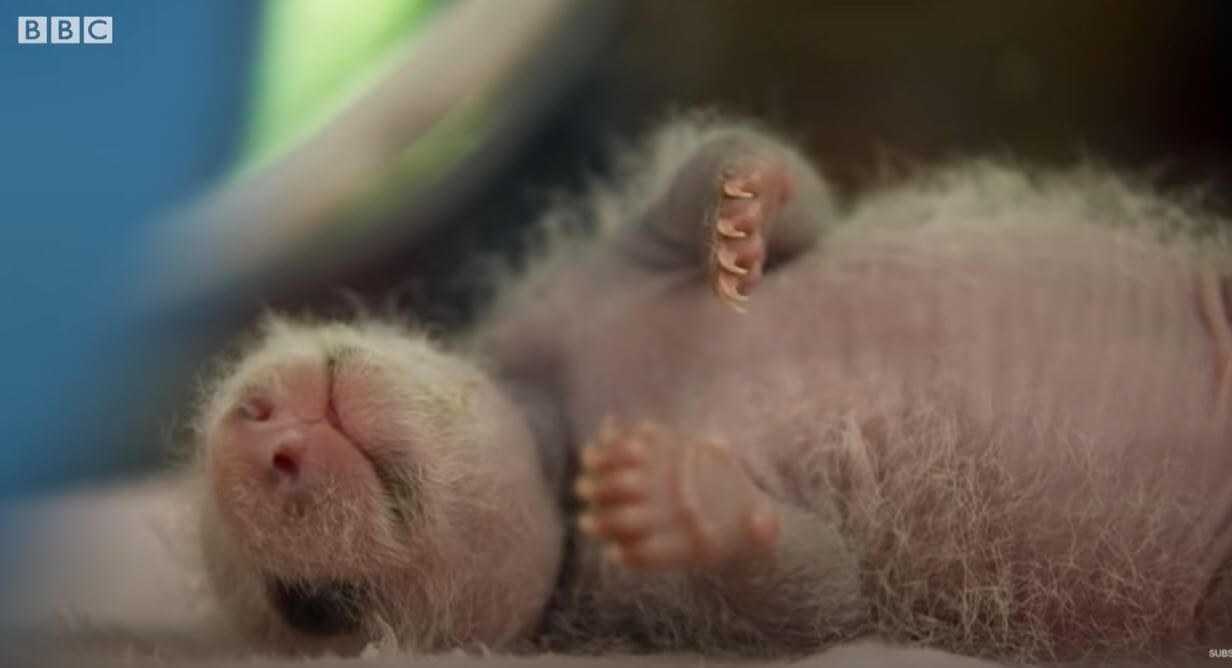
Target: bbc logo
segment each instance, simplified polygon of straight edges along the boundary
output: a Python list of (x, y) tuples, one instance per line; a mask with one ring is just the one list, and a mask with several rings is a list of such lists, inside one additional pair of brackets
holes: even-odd
[(111, 44), (113, 40), (113, 16), (54, 16), (50, 17), (34, 16), (18, 16), (18, 44), (25, 44), (70, 44)]

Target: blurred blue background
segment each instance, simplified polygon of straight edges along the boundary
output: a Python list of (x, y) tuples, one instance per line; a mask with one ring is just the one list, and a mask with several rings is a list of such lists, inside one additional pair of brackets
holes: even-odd
[[(0, 123), (4, 138), (0, 161), (0, 223), (4, 234), (0, 281), (7, 296), (0, 345), (0, 491), (11, 492), (90, 471), (107, 471), (113, 449), (105, 438), (92, 438), (99, 426), (124, 416), (100, 414), (100, 394), (125, 395), (136, 375), (147, 372), (136, 353), (146, 332), (134, 328), (125, 305), (146, 226), (218, 177), (227, 168), (239, 145), (259, 4), (243, 0), (211, 0), (207, 2), (153, 2), (141, 0), (24, 0), (5, 3), (0, 53)], [(20, 15), (113, 15), (112, 45), (19, 45), (12, 36)], [(124, 410), (124, 402), (107, 402), (107, 411)]]
[[(7, 4), (8, 39), (0, 39), (0, 126), (7, 130), (0, 175), (4, 283), (11, 295), (0, 352), (5, 373), (0, 404), (0, 496), (140, 471), (183, 459), (195, 375), (259, 307), (277, 301), (279, 290), (325, 291), (387, 252), (408, 248), (415, 231), (447, 220), (513, 154), (597, 47), (609, 16), (607, 1), (528, 0), (517, 5), (471, 0), (234, 0), (189, 2), (18, 0)], [(16, 37), (26, 16), (111, 16), (111, 44), (21, 44)]]

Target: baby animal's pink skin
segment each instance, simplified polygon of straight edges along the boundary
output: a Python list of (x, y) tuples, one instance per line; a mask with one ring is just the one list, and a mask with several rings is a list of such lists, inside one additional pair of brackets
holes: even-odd
[[(1085, 657), (1182, 657), (1232, 639), (1232, 475), (1232, 424), (1218, 324), (1227, 322), (1213, 244), (1184, 230), (1193, 213), (1093, 169), (1048, 176), (985, 164), (926, 174), (839, 212), (822, 177), (791, 146), (747, 125), (684, 122), (652, 137), (629, 180), (595, 196), (596, 237), (565, 244), (508, 289), (473, 334), (448, 351), (416, 334), (371, 323), (300, 325), (273, 320), (257, 345), (209, 394), (199, 425), (209, 492), (203, 511), (204, 544), (214, 584), (239, 622), (286, 647), (337, 647), (390, 635), (413, 648), (657, 649), (768, 656), (798, 655), (867, 633), (967, 653), (1032, 663)], [(563, 563), (567, 506), (576, 503), (575, 532)]]
[[(693, 648), (750, 654), (802, 653), (839, 639), (870, 632), (962, 652), (1032, 662), (1099, 656), (1189, 656), (1232, 631), (1232, 593), (1225, 574), (1232, 549), (1232, 406), (1227, 404), (1221, 350), (1209, 324), (1229, 319), (1207, 285), (1229, 254), (1219, 245), (1190, 236), (1190, 211), (1096, 169), (1041, 176), (987, 163), (926, 174), (839, 213), (822, 178), (789, 146), (746, 125), (672, 125), (651, 140), (641, 171), (617, 191), (650, 198), (622, 208), (599, 196), (600, 241), (569, 247), (512, 292), (475, 337), (520, 398), (549, 452), (589, 443), (572, 490), (583, 503), (572, 579), (551, 618), (559, 646)], [(725, 248), (734, 216), (760, 236), (765, 253)], [(698, 453), (713, 453), (737, 466), (696, 466)], [(751, 163), (760, 179), (733, 185), (730, 176)], [(662, 434), (649, 440), (637, 434), (643, 423)]]
[(352, 651), (387, 636), (420, 650), (473, 646), (511, 646), (527, 637), (555, 584), (563, 539), (560, 512), (543, 476), (537, 450), (520, 414), (495, 386), (479, 372), (406, 331), (382, 324), (308, 325), (270, 319), (257, 345), (212, 389), (198, 419), (207, 492), (202, 509), (203, 545), (214, 586), (236, 622), (272, 647), (294, 652), (319, 650)]
[(646, 570), (694, 567), (727, 566), (768, 556), (779, 540), (779, 518), (773, 500), (749, 479), (728, 447), (717, 439), (689, 440), (659, 426), (643, 423), (626, 430), (609, 424), (600, 430), (599, 442), (581, 451), (582, 474), (575, 483), (575, 493), (593, 507), (578, 518), (583, 531), (608, 541), (610, 559)]
[[(379, 509), (368, 504), (366, 490), (380, 490), (379, 479), (361, 447), (346, 435), (336, 405), (350, 401), (336, 397), (328, 369), (307, 360), (273, 368), (278, 384), (246, 389), (233, 410), (222, 417), (207, 443), (211, 456), (211, 481), (221, 516), (234, 526), (252, 529), (282, 522), (282, 517), (309, 514), (322, 499), (341, 494), (357, 493), (353, 502), (366, 507), (365, 516), (380, 517)], [(323, 545), (320, 537), (303, 536), (304, 542), (281, 540), (264, 545), (263, 550), (283, 564), (306, 563), (305, 554), (327, 558), (345, 547)]]

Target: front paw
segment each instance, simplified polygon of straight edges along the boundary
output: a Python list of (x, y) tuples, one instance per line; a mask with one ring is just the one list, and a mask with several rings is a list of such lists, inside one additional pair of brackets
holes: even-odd
[(730, 562), (734, 557), (763, 555), (777, 543), (780, 522), (773, 501), (750, 480), (730, 450), (715, 440), (684, 440), (660, 427), (643, 423), (631, 429), (619, 429), (606, 422), (596, 445), (586, 447), (582, 453), (583, 471), (576, 482), (575, 492), (589, 507), (579, 518), (579, 527), (602, 542), (609, 558), (642, 570), (700, 567)]
[(709, 265), (713, 288), (721, 300), (736, 311), (743, 313), (749, 292), (761, 278), (766, 257), (766, 240), (769, 230), (782, 206), (791, 197), (794, 186), (791, 175), (786, 166), (776, 160), (764, 158), (745, 158), (729, 162), (721, 171), (718, 182), (718, 201), (710, 226), (711, 233)]

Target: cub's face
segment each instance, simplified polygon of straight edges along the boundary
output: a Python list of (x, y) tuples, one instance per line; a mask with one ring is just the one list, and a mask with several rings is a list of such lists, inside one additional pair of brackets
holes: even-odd
[(212, 581), (225, 607), (247, 631), (290, 648), (325, 647), (343, 651), (392, 633), (402, 645), (420, 650), (480, 644), (495, 647), (515, 641), (538, 617), (555, 579), (561, 545), (561, 521), (524, 420), (498, 390), (476, 369), (405, 330), (376, 323), (304, 325), (271, 318), (254, 346), (237, 360), (204, 397), (197, 424), (204, 484), (201, 512), (203, 546)]

